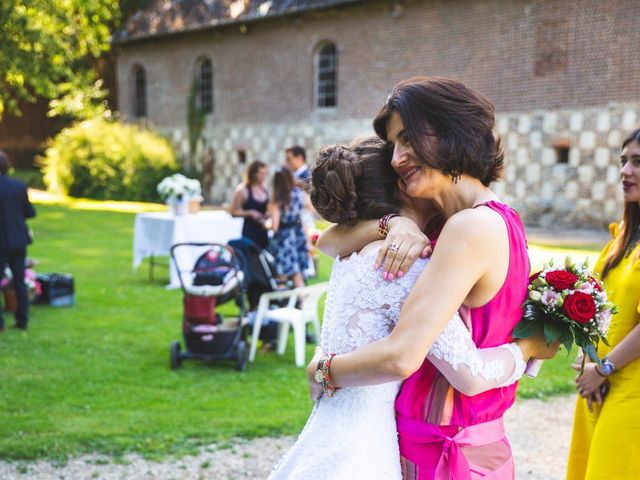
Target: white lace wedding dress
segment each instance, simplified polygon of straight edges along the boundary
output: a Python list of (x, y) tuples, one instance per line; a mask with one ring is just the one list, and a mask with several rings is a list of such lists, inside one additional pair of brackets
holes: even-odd
[[(392, 382), (378, 385), (340, 389), (333, 398), (322, 397), (315, 405), (305, 426), (296, 442), (276, 466), (269, 478), (273, 480), (359, 480), (393, 480), (402, 478), (395, 420), (394, 402), (401, 382)], [(393, 328), (399, 316), (402, 305), (428, 260), (418, 260), (403, 278), (395, 281), (384, 281), (372, 267), (377, 251), (372, 250), (362, 255), (354, 254), (348, 259), (334, 263), (327, 294), (321, 339), (323, 351), (339, 354), (348, 352), (387, 336)], [(522, 375), (525, 365), (519, 348), (514, 344), (478, 350), (460, 316), (455, 315), (431, 347), (428, 357), (457, 390), (472, 394), (513, 383)]]

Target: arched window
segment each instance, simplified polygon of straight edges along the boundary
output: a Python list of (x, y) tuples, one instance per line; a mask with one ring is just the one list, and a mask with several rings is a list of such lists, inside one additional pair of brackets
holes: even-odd
[(147, 113), (146, 86), (146, 73), (144, 68), (138, 64), (133, 67), (133, 91), (134, 95), (133, 102), (133, 113), (136, 118), (142, 118), (146, 117)]
[(204, 58), (199, 62), (198, 77), (198, 105), (201, 111), (205, 113), (213, 113), (213, 72), (211, 60)]
[(337, 50), (335, 44), (331, 43), (325, 43), (318, 49), (316, 57), (316, 107), (335, 107), (337, 104)]

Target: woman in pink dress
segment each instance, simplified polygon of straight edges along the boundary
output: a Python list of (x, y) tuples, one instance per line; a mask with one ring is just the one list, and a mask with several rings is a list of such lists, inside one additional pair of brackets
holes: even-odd
[[(516, 212), (500, 201), (487, 186), (502, 175), (503, 157), (499, 144), (493, 136), (494, 108), (488, 100), (459, 82), (446, 79), (419, 77), (398, 83), (374, 122), (375, 131), (393, 148), (392, 165), (400, 177), (405, 192), (411, 197), (431, 200), (446, 219), (431, 258), (405, 303), (396, 326), (389, 336), (352, 352), (336, 356), (328, 352), (318, 352), (307, 369), (313, 397), (337, 388), (370, 385), (406, 378), (396, 402), (397, 423), (405, 479), (511, 479), (515, 476), (510, 446), (505, 436), (502, 416), (515, 400), (516, 386), (497, 388), (475, 396), (467, 396), (455, 390), (425, 357), (430, 346), (452, 315), (461, 308), (469, 314), (473, 339), (478, 347), (489, 347), (511, 341), (511, 332), (521, 317), (521, 307), (526, 295), (530, 268), (523, 226)], [(404, 275), (413, 261), (424, 251), (423, 234), (408, 218), (396, 217), (379, 221), (361, 221), (354, 228), (334, 227), (320, 240), (320, 247), (332, 255), (343, 255), (389, 231), (374, 267), (383, 265), (380, 274), (389, 281)], [(558, 350), (554, 345), (547, 356), (551, 356)]]

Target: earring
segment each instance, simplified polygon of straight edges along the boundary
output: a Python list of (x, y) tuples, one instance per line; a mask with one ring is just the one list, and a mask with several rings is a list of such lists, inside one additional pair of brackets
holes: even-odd
[(461, 175), (459, 171), (458, 170), (454, 170), (450, 172), (450, 174), (452, 178), (452, 183), (457, 184), (460, 179)]

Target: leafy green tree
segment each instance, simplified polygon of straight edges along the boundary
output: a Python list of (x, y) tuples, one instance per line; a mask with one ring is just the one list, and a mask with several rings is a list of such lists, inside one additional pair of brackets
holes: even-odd
[(195, 170), (195, 166), (196, 162), (195, 158), (198, 144), (202, 136), (202, 132), (206, 122), (206, 115), (199, 106), (197, 101), (199, 88), (199, 81), (194, 77), (187, 100), (187, 121), (189, 144), (189, 164), (190, 169)]
[(19, 101), (34, 102), (37, 96), (56, 101), (51, 105), (51, 114), (56, 115), (62, 114), (77, 118), (88, 118), (105, 107), (105, 93), (99, 80), (98, 60), (110, 50), (109, 38), (112, 31), (121, 25), (123, 7), (129, 13), (142, 4), (141, 0), (122, 0), (122, 7), (119, 0), (1, 0), (0, 6), (0, 119), (6, 110), (19, 115)]

